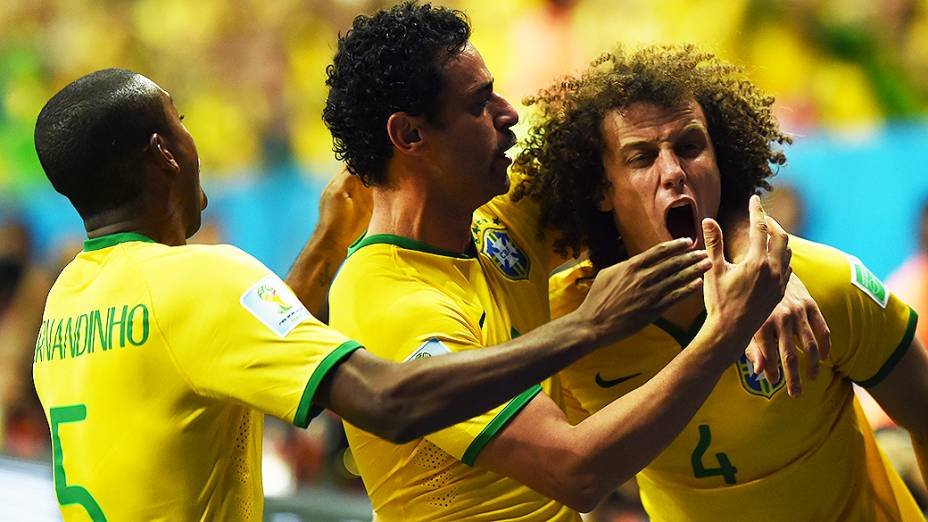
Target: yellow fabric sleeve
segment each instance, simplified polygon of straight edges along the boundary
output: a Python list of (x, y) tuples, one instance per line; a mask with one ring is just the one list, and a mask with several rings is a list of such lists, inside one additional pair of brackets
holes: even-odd
[(163, 335), (179, 371), (197, 393), (207, 397), (238, 402), (303, 427), (321, 410), (312, 406), (313, 396), (326, 374), (360, 345), (318, 321), (310, 315), (289, 288), (257, 260), (232, 247), (185, 247), (186, 251), (153, 266), (161, 273), (148, 273), (154, 306), (154, 319)]
[(917, 321), (917, 314), (905, 303), (892, 294), (857, 258), (827, 246), (819, 245), (797, 238), (790, 239), (798, 245), (794, 252), (802, 251), (799, 256), (794, 256), (793, 266), (797, 274), (816, 290), (813, 295), (823, 312), (833, 337), (831, 358), (839, 372), (862, 386), (873, 386), (889, 373), (911, 344)]

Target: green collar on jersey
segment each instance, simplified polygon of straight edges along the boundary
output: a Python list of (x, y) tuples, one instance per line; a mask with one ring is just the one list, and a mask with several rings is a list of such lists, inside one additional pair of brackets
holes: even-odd
[(474, 259), (476, 256), (472, 254), (461, 253), (457, 253), (439, 248), (407, 237), (390, 234), (375, 234), (370, 236), (364, 235), (348, 247), (348, 255), (349, 257), (358, 250), (363, 247), (374, 244), (391, 244), (405, 249), (419, 251), (431, 254), (460, 259)]
[(132, 232), (121, 232), (85, 240), (83, 247), (83, 251), (88, 252), (94, 251), (110, 247), (121, 243), (130, 242), (143, 242), (154, 243), (155, 241), (141, 234)]
[(688, 331), (683, 330), (672, 323), (662, 318), (658, 318), (653, 324), (664, 331), (676, 340), (676, 342), (680, 345), (681, 349), (686, 347), (695, 337), (706, 320), (706, 312), (702, 311), (696, 318), (691, 325)]

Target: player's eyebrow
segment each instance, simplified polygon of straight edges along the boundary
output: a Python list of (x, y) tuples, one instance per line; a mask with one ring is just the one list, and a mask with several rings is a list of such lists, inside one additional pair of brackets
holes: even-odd
[[(620, 152), (625, 153), (629, 151), (653, 147), (655, 143), (651, 140), (639, 137), (632, 137), (621, 142), (619, 147)], [(681, 130), (672, 134), (673, 137), (680, 137), (688, 135), (695, 132), (701, 135), (708, 135), (706, 127), (700, 121), (694, 121), (689, 123)]]
[(479, 96), (487, 96), (493, 92), (494, 85), (494, 81), (491, 77), (491, 79), (473, 88), (469, 94), (467, 95), (476, 97)]

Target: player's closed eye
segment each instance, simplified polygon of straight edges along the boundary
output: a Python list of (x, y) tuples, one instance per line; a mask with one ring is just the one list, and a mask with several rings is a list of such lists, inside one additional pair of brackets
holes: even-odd
[(648, 166), (652, 164), (656, 156), (655, 154), (651, 153), (634, 153), (629, 157), (627, 161), (627, 165), (634, 168), (643, 168)]
[(693, 142), (685, 143), (677, 148), (677, 154), (682, 157), (689, 158), (693, 158), (699, 155), (703, 151), (704, 147), (702, 144)]

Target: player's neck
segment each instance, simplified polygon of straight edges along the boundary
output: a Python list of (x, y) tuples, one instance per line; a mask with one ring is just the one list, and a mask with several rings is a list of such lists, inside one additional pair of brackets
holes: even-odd
[(84, 222), (87, 237), (91, 239), (113, 234), (130, 232), (143, 235), (159, 243), (175, 246), (186, 244), (186, 239), (183, 227), (169, 218), (160, 217), (154, 219), (146, 216), (146, 212), (140, 210), (136, 204), (127, 204), (88, 217)]
[(390, 234), (410, 238), (447, 251), (464, 253), (471, 242), (470, 228), (474, 210), (458, 209), (447, 201), (447, 197), (413, 186), (400, 188), (395, 187), (376, 187), (373, 192), (373, 211), (367, 235), (382, 234)]
[(688, 331), (693, 324), (700, 315), (705, 312), (705, 306), (703, 298), (702, 291), (698, 291), (677, 303), (662, 314), (662, 318), (677, 327), (683, 331)]

